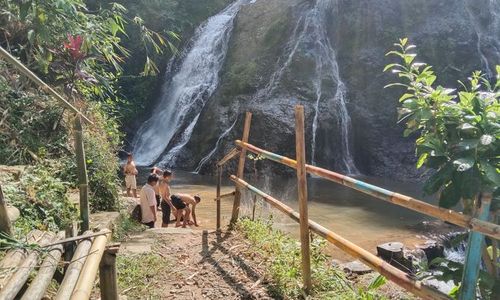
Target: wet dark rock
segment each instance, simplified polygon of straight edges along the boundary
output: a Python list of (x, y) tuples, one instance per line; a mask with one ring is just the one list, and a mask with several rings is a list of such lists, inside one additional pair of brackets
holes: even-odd
[(432, 262), (435, 258), (442, 257), (444, 257), (444, 245), (441, 243), (437, 241), (431, 240), (429, 240), (424, 243), (425, 244), (419, 245), (416, 247), (424, 252), (428, 262)]
[(390, 242), (389, 243), (381, 244), (377, 246), (377, 255), (395, 267), (405, 272), (411, 273), (415, 270), (412, 257), (408, 255), (405, 255), (404, 246), (401, 242)]
[[(393, 75), (382, 72), (384, 66), (395, 60), (384, 55), (398, 38), (407, 37), (418, 46), (419, 59), (432, 65), (439, 76), (437, 84), (457, 86), (457, 80), (465, 80), (473, 70), (487, 68), (480, 58), (484, 55), (490, 66), (500, 62), (500, 55), (494, 51), (486, 51), (498, 44), (498, 28), (491, 28), (495, 17), (487, 1), (457, 0), (427, 1), (360, 0), (356, 1), (338, 1), (328, 13), (326, 27), (328, 37), (335, 51), (340, 77), (346, 88), (347, 109), (352, 123), (350, 134), (352, 145), (351, 149), (357, 168), (364, 174), (409, 181), (422, 181), (422, 173), (415, 169), (414, 137), (402, 137), (403, 126), (397, 123), (396, 109), (401, 90), (383, 89), (385, 85), (396, 80)], [(219, 136), (238, 118), (237, 124), (223, 140), (213, 156), (201, 169), (201, 173), (213, 173), (215, 161), (234, 146), (233, 140), (241, 137), (245, 110), (254, 114), (250, 136), (251, 143), (283, 155), (294, 157), (293, 107), (297, 104), (305, 105), (307, 157), (308, 162), (312, 161), (313, 122), (316, 103), (314, 85), (317, 74), (314, 66), (312, 45), (303, 46), (278, 81), (275, 92), (260, 94), (286, 57), (287, 43), (303, 12), (310, 8), (316, 1), (286, 0), (269, 0), (256, 2), (242, 8), (237, 17), (218, 87), (203, 109), (189, 141), (176, 161), (177, 168), (192, 171), (205, 156), (213, 150)], [(336, 108), (330, 100), (336, 91), (335, 81), (324, 75), (321, 81), (323, 101), (319, 104), (320, 114), (316, 139), (317, 147), (316, 163), (322, 167), (343, 171), (338, 165), (342, 155), (339, 151), (343, 142), (339, 135), (339, 119), (335, 116)], [(279, 166), (272, 168), (278, 173), (287, 173), (285, 169)], [(478, 46), (478, 35), (484, 44)]]

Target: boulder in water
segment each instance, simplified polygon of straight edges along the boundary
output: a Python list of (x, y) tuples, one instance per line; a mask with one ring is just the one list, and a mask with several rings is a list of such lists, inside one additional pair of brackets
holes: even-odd
[(417, 248), (422, 250), (425, 254), (429, 263), (436, 258), (440, 257), (444, 257), (444, 245), (436, 241), (432, 240), (427, 240), (424, 244), (420, 245), (417, 246)]

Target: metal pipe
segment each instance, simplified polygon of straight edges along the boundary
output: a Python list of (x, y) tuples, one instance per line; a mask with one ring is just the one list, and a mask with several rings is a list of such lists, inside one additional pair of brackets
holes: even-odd
[[(482, 233), (495, 239), (500, 239), (500, 225), (495, 224), (465, 215), (450, 209), (441, 208), (411, 197), (390, 191), (368, 183), (322, 168), (310, 165), (306, 165), (306, 169), (308, 173), (318, 176), (351, 188), (385, 201), (434, 217), (461, 227)], [(237, 140), (235, 144), (239, 147), (260, 155), (268, 159), (288, 166), (292, 168), (296, 168), (297, 164), (295, 160), (262, 149), (248, 143)]]
[[(331, 231), (313, 221), (308, 220), (309, 229), (327, 240), (345, 252), (358, 259), (371, 268), (375, 270), (395, 283), (416, 295), (425, 299), (450, 299), (450, 297), (431, 288), (422, 284), (422, 282), (414, 279), (404, 272), (394, 267), (380, 258)], [(293, 209), (276, 199), (233, 175), (229, 178), (237, 185), (261, 196), (263, 200), (287, 215), (296, 222), (300, 222), (299, 213), (294, 211)]]

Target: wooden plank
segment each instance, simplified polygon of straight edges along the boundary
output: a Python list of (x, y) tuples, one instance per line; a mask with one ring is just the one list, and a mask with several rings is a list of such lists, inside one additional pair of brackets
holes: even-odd
[[(6, 285), (0, 290), (0, 299), (5, 300), (11, 300), (16, 298), (16, 296), (22, 288), (28, 279), (31, 272), (35, 267), (38, 263), (39, 255), (39, 251), (29, 251), (26, 257), (18, 267), (15, 272), (10, 278)], [(45, 244), (51, 241), (55, 238), (54, 234), (47, 232), (41, 232), (41, 237), (39, 241), (41, 245)]]
[(217, 178), (216, 197), (216, 230), (220, 232), (221, 224), (221, 202), (220, 204), (221, 198), (221, 186), (222, 168), (221, 166), (217, 166)]
[[(89, 253), (92, 243), (91, 238), (80, 241), (76, 249), (72, 259), (66, 270), (63, 280), (60, 285), (57, 293), (55, 297), (56, 300), (65, 300), (70, 299), (72, 293), (79, 277), (81, 271)], [(86, 236), (92, 232), (88, 231), (83, 234), (83, 236)]]
[[(45, 294), (46, 290), (50, 284), (55, 272), (56, 271), (63, 252), (63, 247), (61, 243), (57, 245), (53, 246), (49, 252), (44, 259), (41, 265), (35, 278), (29, 285), (28, 289), (24, 293), (21, 300), (36, 300), (41, 299)], [(62, 231), (57, 234), (56, 239), (57, 240), (63, 239), (65, 235), (65, 231)]]
[[(322, 168), (310, 165), (306, 165), (306, 169), (308, 173), (318, 176), (339, 184), (350, 187), (361, 192), (382, 200), (431, 216), (467, 229), (483, 233), (495, 239), (500, 239), (500, 225), (495, 224), (465, 215), (450, 209), (441, 208), (411, 197), (390, 191), (344, 175)], [(267, 159), (286, 165), (292, 168), (296, 168), (296, 160), (267, 151), (250, 144), (237, 140), (236, 145), (241, 148), (263, 156)]]
[(100, 288), (101, 296), (101, 300), (115, 300), (119, 299), (118, 290), (117, 278), (116, 259), (116, 255), (119, 245), (118, 247), (114, 246), (116, 247), (106, 249), (101, 260), (99, 267)]
[[(484, 237), (482, 233), (478, 232), (470, 232), (468, 240), (466, 257), (465, 261), (464, 270), (462, 276), (461, 286), (459, 299), (464, 300), (475, 299), (476, 295), (477, 281), (478, 279), (482, 253), (481, 249), (484, 241)], [(479, 220), (488, 220), (492, 197), (491, 193), (481, 193), (481, 205), (477, 216)]]
[(310, 253), (310, 247), (309, 236), (308, 219), (309, 221), (308, 212), (307, 177), (306, 168), (305, 130), (304, 125), (304, 107), (298, 104), (295, 108), (295, 126), (296, 144), (297, 178), (298, 196), (300, 219), (299, 223), (300, 227), (301, 255), (301, 263), (304, 288), (306, 295), (310, 293), (312, 285), (311, 280)]
[(79, 201), (80, 207), (81, 232), (89, 231), (89, 213), (88, 190), (88, 178), (87, 174), (85, 154), (83, 136), (83, 130), (80, 118), (78, 115), (75, 119), (74, 127), (75, 135), (75, 148), (76, 156), (79, 187), (80, 197)]
[(67, 101), (58, 93), (43, 81), (36, 75), (32, 72), (18, 60), (13, 56), (6, 50), (0, 46), (0, 57), (2, 57), (24, 75), (40, 87), (47, 92), (57, 100), (63, 104), (63, 106), (72, 111), (80, 116), (88, 123), (93, 124), (93, 122), (89, 119), (75, 107)]
[[(229, 225), (234, 225), (238, 218), (240, 206), (241, 198), (241, 193), (238, 187), (236, 187), (231, 220)], [(252, 114), (249, 112), (247, 112), (245, 118), (243, 133), (242, 140), (244, 142), (248, 142), (249, 135), (251, 123)], [(245, 162), (246, 158), (246, 149), (241, 149), (238, 166), (237, 173), (238, 178), (243, 178)]]
[(0, 186), (0, 231), (10, 236), (12, 236), (12, 231), (10, 218), (9, 217), (7, 208), (2, 189), (1, 184)]
[(232, 148), (218, 163), (217, 161), (217, 166), (222, 166), (224, 165), (230, 160), (240, 153), (240, 150), (236, 148)]
[[(430, 287), (423, 285), (422, 282), (415, 279), (404, 272), (396, 268), (375, 255), (358, 246), (339, 235), (325, 228), (312, 220), (308, 220), (309, 229), (313, 232), (321, 236), (344, 252), (361, 261), (366, 265), (383, 275), (383, 276), (416, 295), (425, 299), (451, 299), (450, 297)], [(245, 188), (258, 195), (265, 201), (285, 214), (295, 221), (300, 223), (300, 215), (290, 207), (246, 182), (233, 175), (229, 178), (242, 188)]]
[(106, 245), (111, 234), (101, 235), (95, 238), (93, 242), (87, 258), (83, 267), (81, 271), (77, 282), (70, 299), (73, 300), (88, 300), (90, 297), (101, 259), (103, 255)]

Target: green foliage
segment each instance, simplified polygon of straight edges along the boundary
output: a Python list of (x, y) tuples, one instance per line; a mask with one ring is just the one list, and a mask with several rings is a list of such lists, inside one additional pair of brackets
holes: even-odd
[(415, 46), (408, 43), (408, 39), (402, 39), (395, 45), (396, 50), (386, 53), (400, 59), (402, 63), (393, 63), (386, 66), (384, 71), (390, 70), (398, 76), (403, 83), (394, 83), (387, 86), (403, 87), (404, 92), (398, 101), (402, 104), (399, 109), (400, 121), (406, 124), (405, 137), (416, 133), (416, 154), (418, 158), (417, 168), (424, 166), (437, 170), (426, 182), (424, 190), (428, 195), (440, 191), (439, 205), (448, 208), (455, 206), (461, 198), (466, 202), (472, 202), (480, 192), (490, 192), (498, 189), (500, 185), (500, 66), (497, 66), (497, 81), (491, 83), (478, 71), (472, 74), (467, 84), (460, 82), (461, 87), (457, 89), (444, 87), (435, 84), (437, 76), (429, 65), (416, 61)]
[[(165, 272), (169, 272), (170, 267), (169, 262), (156, 253), (149, 253), (131, 256), (118, 255), (117, 258), (118, 285), (119, 291), (127, 290), (127, 297), (131, 299), (143, 299), (146, 294), (149, 299), (159, 299), (165, 291), (161, 289), (151, 288), (154, 283), (161, 286), (161, 283), (158, 283), (158, 274)], [(134, 287), (133, 290), (129, 288)]]
[(0, 61), (0, 164), (19, 164), (32, 163), (39, 159), (54, 158), (64, 155), (68, 150), (61, 146), (64, 145), (67, 137), (67, 132), (58, 125), (61, 118), (63, 110), (59, 107), (48, 97), (13, 88), (10, 86), (9, 73), (5, 65)]
[(28, 167), (23, 173), (18, 184), (9, 183), (4, 188), (4, 193), (8, 202), (20, 210), (20, 218), (14, 223), (18, 235), (22, 236), (34, 229), (57, 231), (64, 229), (75, 220), (77, 220), (77, 210), (74, 204), (70, 202), (67, 196), (67, 192), (68, 184), (55, 177), (54, 176), (54, 166), (48, 165), (38, 165), (34, 167)]
[[(118, 176), (120, 167), (119, 160), (117, 156), (117, 152), (121, 145), (122, 134), (119, 130), (119, 126), (116, 120), (110, 117), (107, 117), (101, 105), (95, 103), (89, 105), (89, 114), (93, 116), (94, 125), (89, 125), (84, 128), (84, 143), (88, 176), (89, 180), (89, 202), (91, 211), (107, 211), (117, 209), (118, 190), (120, 184), (120, 180)], [(77, 173), (76, 160), (74, 156), (67, 156), (63, 162), (64, 165), (59, 176), (72, 183), (76, 188), (77, 178)]]
[[(256, 250), (270, 259), (269, 275), (272, 279), (272, 292), (277, 298), (294, 299), (302, 298), (303, 294), (301, 283), (301, 273), (300, 244), (281, 231), (272, 229), (271, 223), (260, 221), (252, 221), (243, 217), (237, 224), (237, 230), (241, 231), (254, 245)], [(312, 280), (313, 286), (311, 299), (349, 299), (360, 298), (352, 288), (341, 271), (332, 266), (330, 259), (324, 252), (325, 240), (320, 238), (315, 237), (311, 244), (311, 260)]]
[(138, 222), (132, 218), (129, 214), (125, 212), (121, 212), (118, 220), (113, 229), (113, 239), (116, 241), (125, 241), (130, 234), (138, 233), (146, 230), (146, 226)]
[[(451, 281), (455, 284), (455, 288), (451, 291), (450, 295), (456, 300), (460, 291), (460, 287), (464, 266), (462, 263), (455, 262), (444, 258), (435, 258), (430, 264), (437, 271), (433, 277), (438, 280), (446, 282)], [(497, 297), (500, 293), (500, 280), (496, 280), (492, 275), (482, 270), (479, 271), (478, 285), (481, 295), (481, 299), (498, 299)]]

